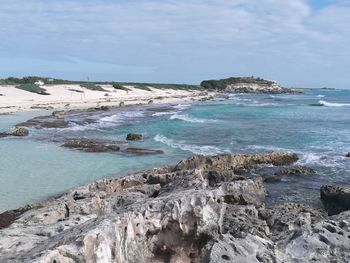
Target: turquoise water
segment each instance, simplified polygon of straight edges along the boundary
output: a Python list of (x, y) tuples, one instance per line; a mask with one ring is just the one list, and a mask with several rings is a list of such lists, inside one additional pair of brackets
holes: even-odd
[[(219, 100), (188, 105), (166, 105), (166, 111), (153, 111), (157, 106), (145, 106), (100, 113), (78, 114), (68, 117), (71, 127), (62, 129), (32, 129), (29, 138), (8, 138), (0, 140), (0, 196), (0, 211), (17, 207), (67, 190), (71, 188), (100, 178), (119, 176), (138, 170), (166, 164), (173, 164), (180, 160), (193, 154), (252, 153), (275, 150), (297, 152), (300, 157), (299, 164), (310, 166), (316, 169), (317, 174), (310, 177), (287, 178), (279, 183), (267, 185), (270, 195), (269, 202), (290, 201), (300, 201), (318, 204), (319, 186), (326, 183), (350, 184), (350, 160), (343, 156), (350, 151), (350, 91), (306, 90), (304, 95), (231, 95), (229, 100)], [(65, 138), (83, 137), (112, 139), (122, 141), (129, 132), (143, 133), (145, 138), (142, 142), (132, 142), (131, 146), (164, 150), (164, 155), (143, 156), (103, 153), (87, 153), (66, 149), (60, 147)], [(39, 113), (26, 113), (18, 115), (0, 116), (0, 129), (6, 129)], [(310, 106), (310, 104), (321, 103), (323, 107)]]

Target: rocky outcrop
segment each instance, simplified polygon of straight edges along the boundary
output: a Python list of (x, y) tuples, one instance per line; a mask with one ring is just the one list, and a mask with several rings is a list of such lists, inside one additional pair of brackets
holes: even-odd
[(253, 155), (224, 155), (211, 157), (195, 156), (182, 161), (176, 165), (141, 172), (121, 178), (100, 180), (85, 186), (72, 190), (58, 198), (46, 201), (33, 206), (8, 227), (0, 230), (0, 262), (171, 262), (338, 262), (348, 262), (349, 256), (350, 214), (341, 214), (336, 217), (327, 218), (322, 211), (300, 204), (282, 204), (272, 208), (265, 208), (264, 201), (266, 193), (261, 177), (248, 177), (242, 174), (256, 168), (274, 165), (286, 165), (292, 163), (298, 158), (294, 155), (287, 153), (269, 153)]
[(346, 187), (333, 186), (329, 185), (325, 185), (320, 188), (321, 200), (322, 202), (329, 215), (333, 215), (338, 214), (344, 211), (350, 210), (350, 187), (344, 188)]
[(59, 119), (53, 116), (40, 116), (31, 119), (24, 122), (19, 123), (15, 126), (20, 127), (25, 127), (44, 128), (65, 128), (69, 126), (69, 122), (63, 119)]
[(21, 127), (16, 127), (9, 130), (10, 131), (0, 133), (0, 137), (15, 136), (19, 137), (28, 136), (29, 134), (29, 133), (28, 129)]
[(129, 133), (128, 135), (127, 133), (126, 140), (142, 140), (143, 137), (142, 134), (137, 134)]

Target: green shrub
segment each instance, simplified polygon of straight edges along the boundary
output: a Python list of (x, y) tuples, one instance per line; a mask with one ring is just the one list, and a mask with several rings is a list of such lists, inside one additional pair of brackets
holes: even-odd
[(153, 91), (148, 87), (150, 86), (142, 85), (136, 85), (132, 87), (136, 88), (134, 89), (138, 89), (148, 91)]
[(128, 91), (126, 92), (130, 91), (130, 89), (118, 83), (113, 83), (113, 87), (114, 89)]
[(45, 89), (40, 87), (39, 85), (35, 84), (22, 84), (17, 86), (16, 87), (16, 88), (30, 92), (35, 93), (42, 95), (51, 95), (45, 91), (47, 90)]
[(99, 85), (94, 84), (96, 83), (84, 83), (79, 85), (82, 87), (90, 90), (97, 91), (101, 91), (108, 92), (108, 91), (104, 89)]
[(212, 90), (216, 89), (221, 90), (225, 89), (228, 85), (230, 85), (240, 83), (258, 84), (263, 85), (271, 85), (275, 82), (260, 78), (256, 78), (252, 76), (253, 77), (233, 77), (224, 79), (216, 80), (208, 80), (202, 81), (200, 85), (205, 89)]

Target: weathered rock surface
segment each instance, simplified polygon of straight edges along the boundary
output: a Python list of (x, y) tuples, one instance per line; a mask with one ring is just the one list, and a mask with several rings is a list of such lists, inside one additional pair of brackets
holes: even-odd
[(346, 212), (334, 217), (327, 218), (322, 211), (300, 204), (284, 204), (271, 208), (264, 208), (265, 190), (261, 177), (249, 177), (242, 175), (247, 171), (263, 166), (286, 165), (294, 162), (298, 156), (286, 153), (269, 153), (253, 155), (224, 155), (212, 157), (194, 156), (175, 165), (141, 172), (121, 178), (100, 180), (85, 186), (77, 188), (58, 198), (42, 202), (23, 214), (8, 227), (0, 230), (0, 262), (173, 262), (348, 262), (350, 258), (350, 213)]
[(142, 134), (136, 134), (130, 133), (128, 134), (127, 135), (126, 140), (142, 140), (143, 137)]
[(350, 187), (347, 188), (343, 187), (327, 185), (325, 185), (321, 187), (320, 192), (321, 196), (321, 200), (326, 210), (328, 211), (329, 215), (333, 215), (338, 214), (344, 211), (350, 210)]
[(10, 131), (0, 133), (0, 137), (15, 136), (19, 137), (28, 136), (29, 134), (29, 133), (28, 129), (21, 127), (16, 127), (9, 130)]

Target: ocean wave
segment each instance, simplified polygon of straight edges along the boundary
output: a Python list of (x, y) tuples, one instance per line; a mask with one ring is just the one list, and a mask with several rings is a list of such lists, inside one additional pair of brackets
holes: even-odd
[(173, 120), (181, 120), (186, 122), (197, 123), (216, 122), (214, 121), (216, 120), (207, 119), (203, 119), (192, 117), (186, 114), (174, 114), (168, 119)]
[(189, 108), (192, 106), (189, 104), (180, 104), (173, 106), (173, 108), (181, 110), (184, 110)]
[(195, 154), (199, 154), (208, 156), (213, 155), (221, 154), (225, 153), (229, 153), (229, 151), (227, 150), (223, 150), (217, 147), (213, 146), (202, 146), (187, 144), (185, 142), (181, 141), (175, 141), (172, 139), (170, 139), (163, 135), (159, 134), (157, 134), (154, 138), (155, 141), (160, 142), (167, 145), (172, 148), (179, 149), (186, 151), (189, 151)]
[(326, 96), (324, 95), (320, 95), (322, 94), (316, 96), (319, 98), (322, 98)]
[(321, 104), (327, 107), (343, 107), (350, 106), (350, 104), (340, 103), (333, 103), (321, 100), (320, 99), (319, 104)]
[(171, 115), (179, 113), (176, 111), (170, 111), (168, 112), (157, 112), (152, 114), (152, 116), (158, 116)]

